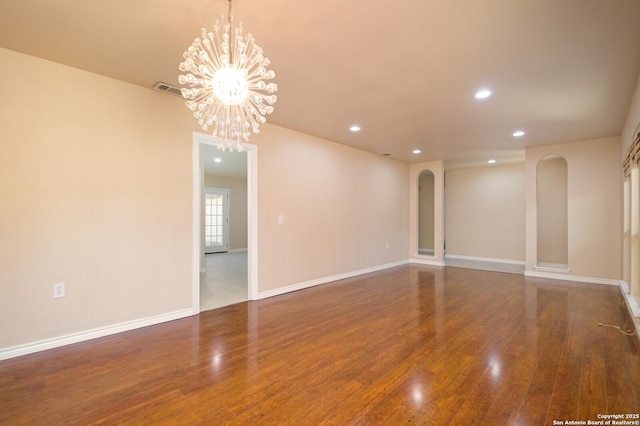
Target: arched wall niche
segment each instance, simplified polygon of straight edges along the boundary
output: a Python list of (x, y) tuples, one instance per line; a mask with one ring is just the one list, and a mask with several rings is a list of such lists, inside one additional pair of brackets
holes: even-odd
[(444, 161), (435, 161), (415, 164), (410, 165), (410, 246), (409, 250), (411, 263), (420, 263), (440, 266), (444, 266), (444, 226), (443, 222), (444, 186)]
[(568, 270), (568, 168), (566, 159), (559, 155), (551, 154), (543, 157), (538, 161), (536, 169), (536, 214), (537, 218), (536, 239), (537, 243), (536, 268), (547, 268), (557, 270)]
[(435, 257), (435, 240), (434, 242), (435, 226), (434, 216), (435, 208), (435, 183), (434, 174), (430, 169), (425, 169), (418, 175), (418, 192), (417, 196), (418, 202), (418, 208), (417, 239), (418, 243), (416, 255), (430, 256)]

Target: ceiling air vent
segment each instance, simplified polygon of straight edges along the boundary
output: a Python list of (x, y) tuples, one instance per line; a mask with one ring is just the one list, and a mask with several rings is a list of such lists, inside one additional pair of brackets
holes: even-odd
[(159, 91), (182, 97), (181, 91), (179, 88), (163, 82), (157, 82), (153, 87), (153, 89)]

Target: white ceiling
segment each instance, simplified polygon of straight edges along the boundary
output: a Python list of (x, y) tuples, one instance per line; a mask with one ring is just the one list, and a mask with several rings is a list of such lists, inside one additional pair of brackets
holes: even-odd
[[(247, 153), (235, 151), (231, 152), (229, 150), (223, 151), (219, 150), (215, 145), (202, 145), (203, 149), (201, 153), (204, 160), (204, 169), (206, 174), (221, 176), (225, 176), (237, 178), (247, 178)], [(220, 160), (218, 163), (216, 159)]]
[[(377, 0), (234, 0), (234, 15), (254, 37), (272, 63), (279, 89), (275, 111), (267, 120), (279, 125), (375, 153), (387, 152), (402, 161), (415, 162), (443, 159), (450, 162), (483, 161), (490, 157), (503, 161), (522, 156), (524, 147), (619, 135), (640, 73), (640, 0), (424, 0), (385, 1)], [(177, 85), (178, 67), (183, 52), (204, 27), (211, 27), (217, 17), (226, 12), (227, 0), (1, 0), (0, 5), (0, 46), (151, 88), (158, 80)], [(490, 87), (495, 94), (485, 101), (474, 100), (473, 93), (481, 87)], [(348, 127), (355, 122), (363, 128), (357, 135), (349, 132)], [(518, 128), (528, 132), (521, 140), (510, 136)], [(410, 154), (415, 147), (423, 149), (421, 155)]]

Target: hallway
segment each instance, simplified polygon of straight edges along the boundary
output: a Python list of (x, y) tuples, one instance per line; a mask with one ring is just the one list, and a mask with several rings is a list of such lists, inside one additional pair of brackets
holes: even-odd
[(230, 305), (248, 300), (248, 276), (247, 251), (235, 251), (233, 252), (207, 254), (205, 257), (206, 272), (200, 274), (200, 311), (206, 311)]

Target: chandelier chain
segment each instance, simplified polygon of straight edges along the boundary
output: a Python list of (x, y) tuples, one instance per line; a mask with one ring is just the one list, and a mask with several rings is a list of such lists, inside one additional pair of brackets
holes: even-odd
[(232, 26), (232, 0), (228, 0), (228, 4), (227, 21), (229, 28), (229, 64), (233, 66), (234, 62), (233, 47), (235, 46), (234, 39), (234, 34), (235, 30)]

